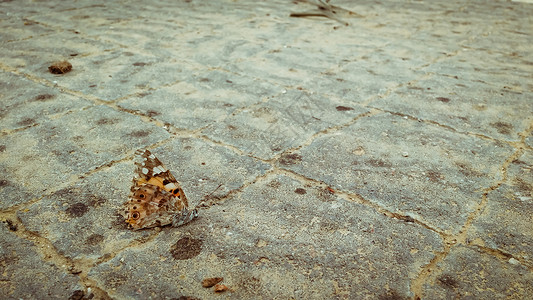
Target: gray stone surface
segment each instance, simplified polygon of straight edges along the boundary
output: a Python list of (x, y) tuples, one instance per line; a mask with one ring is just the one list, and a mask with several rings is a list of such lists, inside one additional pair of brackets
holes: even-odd
[(249, 77), (213, 70), (199, 70), (189, 69), (183, 76), (182, 81), (176, 84), (132, 97), (127, 98), (119, 102), (119, 106), (132, 110), (146, 113), (174, 126), (181, 129), (198, 130), (223, 120), (238, 110), (261, 101), (265, 95), (275, 95), (281, 92), (280, 88), (266, 82)]
[[(282, 175), (270, 175), (244, 189), (240, 195), (228, 198), (223, 204), (213, 207), (204, 213), (201, 218), (180, 231), (165, 229), (156, 238), (139, 248), (125, 251), (91, 271), (92, 276), (114, 295), (124, 295), (130, 297), (171, 297), (196, 295), (203, 299), (212, 297), (211, 290), (199, 290), (199, 283), (204, 277), (224, 276), (224, 283), (234, 287), (232, 298), (295, 298), (299, 299), (339, 297), (360, 298), (391, 294), (406, 297), (410, 296), (409, 284), (420, 268), (432, 259), (435, 251), (442, 251), (442, 241), (438, 234), (415, 224), (387, 217), (366, 206), (343, 199), (330, 193), (321, 185), (311, 184)], [(180, 253), (175, 252), (176, 244), (183, 244), (182, 239), (190, 240)], [(145, 281), (158, 277), (157, 282), (143, 289)], [(199, 248), (194, 257), (182, 258), (178, 254), (193, 253)]]
[(318, 137), (308, 146), (280, 157), (279, 166), (299, 173), (313, 179), (326, 183), (339, 190), (356, 194), (390, 211), (411, 217), (441, 231), (457, 234), (469, 216), (476, 208), (483, 194), (484, 189), (489, 188), (494, 181), (501, 179), (497, 166), (493, 165), (494, 160), (503, 161), (513, 150), (507, 145), (441, 130), (435, 126), (407, 118), (386, 114), (381, 114), (368, 118), (363, 118), (354, 124), (335, 132)]
[(531, 151), (514, 160), (509, 167), (507, 180), (497, 189), (491, 192), (487, 196), (487, 204), (482, 213), (474, 222), (472, 230), (468, 232), (468, 238), (481, 246), (500, 251), (515, 258), (530, 266), (533, 261), (533, 225), (531, 212), (533, 211), (533, 157)]
[[(182, 296), (207, 299), (533, 299), (532, 175), (533, 157), (533, 4), (516, 1), (328, 1), (345, 23), (322, 17), (290, 18), (289, 14), (317, 8), (308, 1), (114, 1), (72, 1), (0, 1), (0, 254), (0, 299), (178, 299)], [(147, 148), (157, 155), (181, 183), (191, 205), (198, 208), (201, 216), (186, 226), (129, 231), (120, 213), (132, 183), (134, 151)], [(202, 288), (202, 279), (221, 276), (228, 291), (216, 295), (213, 288)], [(47, 71), (52, 62), (69, 60), (72, 71), (58, 76)]]
[(49, 240), (61, 255), (73, 259), (90, 259), (94, 260), (101, 259), (113, 254), (116, 249), (124, 248), (135, 239), (145, 237), (149, 235), (148, 231), (136, 235), (124, 230), (125, 226), (119, 208), (128, 195), (130, 183), (119, 176), (126, 173), (134, 168), (133, 164), (120, 163), (112, 166), (104, 171), (100, 172), (98, 176), (91, 175), (72, 185), (57, 191), (38, 202), (31, 205), (26, 209), (17, 212), (17, 217), (28, 230)]
[[(137, 239), (149, 236), (149, 231), (132, 232), (127, 230), (120, 207), (126, 201), (131, 183), (131, 178), (124, 178), (123, 174), (129, 174), (132, 178), (135, 167), (131, 162), (115, 164), (96, 174), (92, 174), (81, 180), (44, 198), (23, 210), (18, 211), (17, 215), (26, 229), (48, 239), (61, 254), (71, 259), (105, 259), (113, 254), (118, 249), (124, 248)], [(222, 147), (206, 143), (200, 140), (183, 139), (166, 145), (158, 151), (154, 151), (162, 160), (179, 162), (166, 165), (175, 175), (185, 179), (181, 181), (187, 196), (191, 198), (191, 205), (196, 205), (207, 196), (220, 197), (231, 191), (241, 187), (252, 178), (262, 175), (270, 166), (245, 156), (238, 156)], [(219, 183), (224, 185), (217, 189)]]
[(49, 257), (43, 256), (35, 243), (17, 235), (17, 229), (4, 222), (0, 223), (0, 232), (1, 236), (0, 243), (0, 293), (3, 299), (24, 299), (47, 298), (66, 298), (78, 291), (83, 289), (78, 276), (69, 273), (49, 261)]
[(17, 76), (11, 73), (3, 73), (3, 80), (0, 84), (0, 92), (2, 96), (3, 104), (0, 114), (2, 121), (2, 131), (6, 133), (21, 129), (32, 127), (40, 124), (45, 121), (61, 117), (64, 114), (90, 106), (92, 103), (80, 98), (61, 93), (55, 88), (40, 84), (23, 77)]
[(203, 133), (214, 140), (235, 146), (248, 154), (264, 159), (272, 159), (275, 155), (302, 144), (318, 132), (349, 122), (358, 115), (368, 111), (360, 106), (344, 106), (351, 104), (319, 95), (311, 94), (297, 90), (289, 90), (273, 96), (258, 104), (236, 112), (224, 120), (206, 128)]
[(511, 258), (493, 256), (473, 249), (460, 246), (453, 249), (445, 259), (438, 265), (439, 273), (432, 276), (435, 277), (424, 286), (424, 293), (428, 299), (507, 299), (529, 299), (533, 293), (533, 288), (531, 284), (533, 277), (529, 268), (514, 262)]
[[(524, 120), (531, 120), (531, 112), (533, 108), (533, 102), (529, 101), (530, 93), (509, 91), (500, 80), (496, 86), (492, 83), (464, 80), (454, 76), (440, 76), (430, 75), (430, 77), (409, 84), (398, 89), (388, 97), (384, 97), (372, 103), (373, 107), (438, 123), (452, 128), (461, 132), (484, 135), (496, 139), (517, 141), (521, 138), (518, 134), (528, 129), (529, 124)], [(456, 71), (452, 74), (464, 74), (464, 72)], [(526, 75), (523, 80), (518, 82), (526, 81)]]
[[(74, 109), (60, 118), (55, 118), (24, 130), (15, 132), (4, 137), (2, 141), (3, 150), (0, 154), (0, 166), (9, 175), (4, 180), (4, 186), (14, 186), (15, 190), (29, 190), (37, 194), (48, 191), (52, 192), (71, 182), (75, 182), (78, 177), (94, 169), (111, 162), (123, 158), (123, 154), (131, 151), (136, 148), (146, 146), (165, 139), (169, 136), (166, 131), (139, 121), (139, 117), (117, 111), (106, 106), (93, 106), (82, 110)], [(12, 194), (1, 202), (1, 207), (7, 207), (31, 200), (31, 198), (21, 198)], [(41, 112), (35, 111), (37, 115)]]

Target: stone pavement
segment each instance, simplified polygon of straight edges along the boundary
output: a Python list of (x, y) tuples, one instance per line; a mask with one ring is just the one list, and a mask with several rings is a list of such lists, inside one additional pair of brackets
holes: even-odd
[[(339, 21), (322, 17), (291, 18), (289, 13), (309, 11), (317, 7), (301, 1), (32, 1), (0, 1), (0, 94), (1, 98), (0, 185), (0, 298), (5, 299), (408, 299), (533, 299), (533, 4), (507, 1), (332, 1)], [(199, 207), (201, 217), (184, 226), (129, 231), (119, 213), (127, 198), (134, 173), (134, 151), (147, 148), (157, 155), (180, 181), (192, 205)], [(202, 279), (221, 276), (228, 290), (219, 294), (201, 285)], [(52, 63), (65, 60), (72, 64), (71, 72), (57, 75), (47, 71)]]

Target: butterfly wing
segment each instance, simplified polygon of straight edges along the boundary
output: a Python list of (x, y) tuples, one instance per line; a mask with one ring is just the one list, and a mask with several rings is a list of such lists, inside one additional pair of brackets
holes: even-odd
[(172, 202), (173, 195), (157, 186), (150, 184), (146, 184), (136, 185), (135, 182), (132, 188), (129, 199), (125, 204), (126, 208), (125, 213), (125, 218), (130, 228), (135, 230), (145, 228), (149, 228), (159, 226), (164, 226), (172, 223), (173, 217), (176, 212)]
[(188, 210), (188, 201), (180, 185), (167, 168), (149, 151), (138, 151), (141, 158), (141, 162), (137, 162), (137, 175), (133, 180), (129, 199), (125, 204), (126, 208), (124, 215), (129, 227), (135, 230), (171, 224), (176, 227), (189, 222), (198, 215), (196, 209), (192, 210)]
[(142, 184), (145, 183), (155, 185), (171, 193), (181, 201), (178, 206), (180, 210), (188, 207), (188, 200), (179, 183), (170, 172), (162, 163), (159, 159), (148, 150), (136, 152), (142, 157), (142, 161), (136, 163), (137, 167), (137, 173), (139, 177), (138, 184)]

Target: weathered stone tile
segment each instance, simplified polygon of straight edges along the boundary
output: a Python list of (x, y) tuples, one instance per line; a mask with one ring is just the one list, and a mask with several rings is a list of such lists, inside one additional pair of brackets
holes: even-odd
[(533, 148), (533, 137), (531, 134), (527, 137), (526, 136), (525, 142), (527, 146), (528, 144), (528, 146)]
[[(93, 286), (95, 295), (134, 299), (194, 297), (200, 298), (285, 299), (351, 299), (532, 298), (531, 283), (530, 170), (532, 157), (527, 147), (523, 156), (503, 169), (531, 124), (532, 73), (531, 4), (514, 1), (485, 2), (337, 0), (328, 3), (358, 13), (336, 12), (349, 26), (324, 17), (292, 18), (288, 14), (317, 8), (301, 1), (173, 1), (169, 0), (101, 2), (78, 0), (73, 2), (20, 0), (0, 2), (0, 124), (1, 128), (0, 157), (0, 217), (21, 218), (6, 226), (21, 233), (0, 228), (0, 298), (80, 298)], [(128, 193), (134, 169), (132, 161), (123, 161), (137, 148), (150, 147), (181, 182), (192, 206), (199, 205), (200, 217), (184, 227), (127, 231), (118, 212)], [(222, 295), (200, 286), (203, 278), (221, 276), (230, 290)], [(55, 76), (46, 69), (52, 62), (67, 59), (74, 65), (71, 72)], [(442, 232), (467, 244), (443, 248)], [(135, 115), (136, 111), (168, 126), (174, 135)], [(80, 273), (78, 278), (69, 273), (64, 261), (71, 261)], [(111, 101), (109, 106), (91, 106), (84, 99)], [(282, 171), (255, 159), (274, 160)], [(375, 210), (399, 213), (390, 218)], [(468, 228), (463, 227), (468, 217), (474, 217)], [(528, 135), (525, 144), (532, 147), (533, 139)], [(31, 242), (19, 237), (35, 237)]]
[(115, 251), (122, 249), (134, 240), (146, 238), (150, 235), (150, 231), (135, 232), (128, 230), (122, 216), (122, 205), (127, 199), (133, 176), (134, 165), (130, 162), (117, 164), (87, 177), (71, 186), (58, 191), (23, 210), (19, 210), (17, 215), (24, 225), (26, 229), (36, 233), (50, 241), (62, 256), (77, 259), (96, 259), (109, 257), (114, 255)]
[(26, 299), (45, 298), (66, 299), (78, 290), (83, 290), (83, 286), (79, 283), (79, 278), (60, 269), (52, 262), (48, 261), (44, 261), (42, 256), (38, 252), (34, 243), (23, 239), (19, 237), (12, 231), (11, 232), (7, 223), (1, 221), (0, 226), (0, 296), (4, 299)]
[(189, 199), (191, 205), (198, 205), (207, 196), (216, 198), (224, 195), (233, 190), (238, 189), (262, 175), (272, 167), (268, 164), (264, 163), (250, 157), (238, 155), (224, 147), (193, 138), (183, 138), (174, 140), (153, 151), (157, 156), (181, 183)]
[[(441, 77), (450, 77), (458, 79), (458, 83), (462, 83), (470, 86), (477, 84), (480, 88), (500, 94), (508, 94), (508, 98), (515, 97), (520, 97), (520, 95), (531, 95), (533, 86), (531, 83), (531, 61), (527, 62), (521, 55), (513, 54), (511, 47), (507, 52), (492, 52), (489, 50), (479, 51), (471, 50), (465, 50), (458, 54), (430, 65), (422, 69), (422, 71), (435, 74)], [(475, 51), (475, 53), (470, 53), (471, 51)], [(533, 51), (532, 47), (529, 52)]]
[(358, 106), (347, 104), (334, 98), (326, 98), (318, 94), (309, 94), (304, 91), (290, 90), (285, 93), (277, 95), (265, 102), (245, 109), (202, 131), (212, 139), (233, 145), (245, 152), (264, 159), (269, 159), (291, 147), (296, 147), (316, 133), (322, 130), (349, 122), (358, 115), (368, 111)]
[[(232, 289), (231, 298), (290, 298), (323, 299), (343, 295), (348, 299), (369, 297), (373, 295), (399, 295), (406, 298), (410, 295), (409, 282), (423, 266), (433, 258), (433, 252), (442, 250), (442, 242), (439, 235), (415, 224), (389, 218), (363, 205), (341, 199), (319, 186), (313, 186), (286, 176), (272, 175), (247, 187), (242, 193), (204, 211), (199, 219), (180, 229), (165, 228), (154, 240), (122, 252), (114, 258), (92, 269), (89, 275), (107, 290), (112, 290), (115, 297), (150, 297), (156, 291), (164, 291), (164, 297), (193, 296), (201, 299), (212, 297), (213, 290), (200, 288), (202, 279), (209, 277), (224, 277), (223, 283)], [(159, 280), (145, 280), (157, 275)]]
[[(348, 29), (338, 32), (331, 32), (323, 28), (317, 28), (318, 32), (308, 31), (309, 27), (303, 23), (298, 25), (281, 23), (276, 28), (276, 32), (260, 37), (254, 42), (238, 40), (230, 41), (218, 47), (219, 51), (206, 53), (199, 53), (196, 58), (199, 62), (212, 64), (239, 74), (244, 74), (258, 78), (267, 79), (271, 82), (285, 86), (296, 88), (299, 87), (316, 92), (319, 88), (322, 93), (333, 93), (345, 87), (337, 78), (344, 79), (343, 67), (350, 61), (374, 51), (376, 46), (386, 43), (374, 40), (369, 41), (365, 35), (358, 35)], [(349, 38), (353, 39), (353, 44), (347, 44), (343, 41)], [(298, 38), (294, 39), (284, 35), (292, 36), (298, 31)], [(266, 45), (262, 42), (266, 39), (274, 41)], [(288, 39), (292, 39), (290, 43), (283, 43)], [(358, 74), (361, 70), (350, 70)], [(336, 51), (332, 51), (334, 44)], [(357, 85), (364, 85), (358, 81)]]
[[(0, 167), (6, 174), (4, 187), (13, 187), (17, 190), (27, 190), (37, 196), (44, 191), (63, 183), (102, 165), (121, 158), (128, 152), (141, 147), (149, 145), (161, 140), (168, 138), (169, 134), (164, 130), (142, 122), (138, 117), (103, 106), (95, 106), (90, 108), (65, 115), (58, 119), (43, 121), (40, 125), (18, 132), (4, 136), (0, 145)], [(1, 207), (8, 207), (12, 205), (28, 201), (28, 198), (18, 198), (18, 193), (14, 195), (9, 195), (0, 203)]]
[(161, 59), (151, 54), (137, 53), (124, 50), (110, 50), (108, 52), (76, 58), (71, 61), (76, 70), (68, 73), (66, 77), (56, 78), (58, 85), (106, 100), (110, 101), (136, 93), (142, 93), (162, 86), (171, 84), (188, 77), (191, 69), (199, 68), (189, 63), (169, 62), (165, 62)]
[(423, 74), (414, 70), (418, 66), (423, 62), (415, 62), (399, 57), (393, 57), (390, 52), (398, 52), (397, 55), (401, 55), (402, 52), (396, 47), (376, 48), (370, 53), (366, 53), (356, 58), (344, 60), (339, 65), (339, 67), (315, 77), (310, 80), (309, 88), (313, 90), (323, 91), (328, 95), (334, 95), (352, 102), (362, 102), (378, 95), (383, 95), (400, 85), (418, 78)]
[[(69, 3), (59, 9), (54, 9), (44, 14), (30, 14), (30, 18), (40, 23), (65, 29), (76, 33), (85, 36), (90, 32), (104, 28), (111, 31), (115, 23), (132, 18), (138, 18), (138, 11), (135, 10), (135, 3), (122, 2), (120, 6), (115, 7), (101, 3), (95, 3), (94, 1), (82, 0), (75, 3), (76, 4)], [(106, 40), (107, 38), (102, 34), (96, 40)]]
[[(94, 173), (73, 185), (58, 191), (23, 210), (17, 213), (27, 230), (35, 232), (51, 241), (61, 254), (67, 257), (78, 259), (83, 258), (99, 259), (113, 256), (117, 251), (121, 250), (134, 240), (145, 238), (154, 233), (154, 230), (131, 231), (127, 229), (122, 214), (122, 205), (127, 199), (135, 168), (132, 162), (114, 165), (104, 170)], [(270, 166), (248, 157), (237, 156), (233, 153), (219, 146), (214, 146), (200, 140), (188, 139), (180, 139), (153, 151), (157, 156), (181, 183), (191, 206), (196, 206), (207, 196), (218, 197), (241, 187), (248, 181), (263, 174)], [(219, 184), (223, 185), (217, 189)]]
[(4, 1), (0, 2), (0, 8), (9, 16), (13, 16), (22, 17), (30, 15), (48, 14), (58, 10), (60, 10), (64, 13), (70, 11), (74, 8), (79, 7), (85, 3), (90, 3), (95, 1), (86, 0), (82, 0), (70, 3), (60, 3), (53, 1), (41, 1), (37, 2), (30, 0), (24, 0), (20, 1)]
[[(190, 296), (202, 292), (201, 279), (195, 282), (192, 273), (199, 273), (199, 264), (205, 262), (196, 262), (192, 260), (202, 249), (202, 241), (198, 239), (185, 237), (176, 248), (190, 255), (186, 259), (175, 259), (172, 255), (172, 246), (179, 243), (181, 237), (191, 231), (192, 223), (178, 229), (174, 228), (164, 229), (153, 242), (149, 242), (136, 247), (131, 247), (121, 252), (110, 260), (91, 269), (88, 275), (99, 286), (105, 289), (110, 297), (125, 299), (163, 299), (180, 298), (180, 296)], [(216, 271), (211, 268), (210, 273)]]
[(468, 234), (469, 239), (486, 247), (497, 249), (523, 259), (533, 265), (533, 222), (531, 222), (533, 214), (533, 153), (527, 152), (509, 166), (508, 173), (508, 180), (504, 182), (501, 186), (487, 195), (487, 204), (482, 213), (473, 223), (471, 229)]
[(510, 24), (506, 24), (502, 23), (491, 26), (490, 31), (486, 29), (481, 35), (474, 39), (467, 40), (461, 44), (465, 48), (474, 51), (480, 55), (475, 55), (475, 62), (479, 57), (481, 59), (493, 56), (498, 57), (500, 61), (505, 61), (510, 62), (515, 61), (524, 63), (518, 69), (525, 68), (529, 65), (530, 66), (533, 62), (530, 56), (532, 49), (531, 43), (533, 40), (530, 35), (530, 28), (525, 28), (529, 26), (522, 22), (517, 22)]
[(0, 109), (0, 126), (3, 131), (24, 128), (38, 125), (44, 121), (57, 118), (63, 114), (73, 110), (77, 110), (92, 105), (92, 103), (69, 95), (60, 93), (57, 89), (41, 85), (26, 78), (9, 73), (0, 73), (0, 96), (2, 97), (3, 105)]
[(423, 123), (388, 114), (382, 114), (363, 119), (337, 132), (316, 138), (310, 145), (292, 154), (286, 155), (279, 160), (280, 166), (297, 172), (311, 178), (322, 181), (338, 189), (357, 194), (394, 212), (403, 213), (441, 230), (456, 234), (481, 198), (484, 189), (492, 185), (500, 176), (500, 167), (513, 150), (509, 146), (447, 131), (437, 126)]
[[(387, 44), (386, 40), (364, 32), (356, 27), (342, 27), (337, 30), (332, 30), (332, 25), (338, 25), (336, 21), (328, 20), (308, 20), (288, 17), (288, 13), (297, 6), (290, 3), (278, 3), (265, 8), (260, 8), (251, 16), (247, 15), (248, 10), (243, 10), (240, 16), (235, 17), (232, 13), (228, 18), (236, 26), (226, 27), (222, 30), (218, 24), (207, 28), (198, 28), (209, 33), (202, 35), (194, 35), (190, 33), (184, 33), (184, 39), (188, 42), (180, 47), (166, 47), (170, 50), (179, 49), (178, 55), (185, 53), (201, 64), (221, 68), (239, 74), (268, 80), (274, 83), (294, 87), (301, 86), (307, 89), (312, 89), (322, 76), (322, 73), (335, 72), (347, 57), (356, 57), (372, 52), (375, 48)], [(198, 26), (193, 18), (193, 24), (184, 24), (185, 28)], [(310, 23), (319, 24), (310, 30)], [(161, 41), (165, 44), (169, 45), (173, 41)], [(227, 37), (223, 39), (219, 39), (220, 34)], [(307, 9), (313, 7), (308, 5)]]
[(438, 263), (439, 272), (436, 278), (432, 275), (432, 281), (425, 284), (423, 288), (423, 295), (418, 295), (425, 299), (502, 299), (506, 298), (515, 299), (529, 299), (533, 297), (533, 288), (531, 284), (533, 280), (533, 276), (530, 270), (525, 266), (518, 264), (514, 264), (509, 261), (503, 261), (497, 257), (481, 253), (473, 249), (466, 247), (460, 246), (453, 249), (451, 253), (442, 261)]
[(191, 130), (199, 129), (219, 121), (225, 118), (237, 109), (259, 102), (263, 99), (280, 92), (280, 88), (251, 78), (218, 71), (206, 71), (194, 70), (187, 74), (182, 81), (172, 86), (160, 88), (155, 91), (125, 99), (117, 103), (122, 107), (137, 111), (179, 128), (185, 128)]
[(390, 96), (378, 99), (370, 104), (371, 106), (393, 112), (411, 116), (419, 119), (433, 121), (443, 125), (449, 126), (459, 131), (480, 134), (492, 137), (496, 139), (512, 140), (517, 141), (521, 138), (518, 134), (526, 129), (529, 125), (528, 119), (532, 120), (533, 102), (526, 100), (532, 98), (533, 94), (528, 92), (512, 93), (501, 87), (496, 87), (490, 84), (441, 76), (432, 76), (427, 79), (420, 80), (413, 84), (405, 86), (393, 92)]
[[(504, 2), (494, 3), (494, 6), (477, 5), (473, 2), (467, 4), (466, 10), (451, 12), (450, 15), (455, 15), (459, 18), (463, 18), (463, 22), (467, 22), (469, 30), (473, 33), (470, 39), (463, 42), (462, 46), (468, 49), (473, 49), (481, 55), (475, 55), (475, 57), (480, 57), (489, 56), (495, 52), (512, 53), (515, 58), (523, 56), (531, 64), (532, 38), (530, 34), (531, 30), (531, 23), (520, 21), (529, 18), (531, 11), (531, 4), (523, 3), (519, 3), (522, 1), (513, 1), (511, 2)], [(473, 20), (472, 15), (471, 11), (476, 12)], [(474, 31), (477, 29), (482, 29), (482, 31)], [(468, 20), (464, 19), (468, 14)], [(478, 26), (481, 22), (484, 26)]]
[[(29, 73), (49, 81), (56, 81), (61, 87), (63, 82), (68, 82), (79, 73), (77, 61), (81, 57), (101, 52), (116, 47), (115, 45), (85, 38), (82, 37), (73, 32), (55, 32), (51, 34), (42, 35), (23, 40), (10, 42), (2, 44), (2, 51), (0, 55), (2, 63), (26, 73)], [(71, 62), (73, 66), (72, 71), (68, 73), (60, 75), (54, 75), (49, 72), (48, 68), (53, 62), (67, 60)]]
[(29, 38), (33, 36), (45, 34), (53, 32), (53, 30), (45, 27), (33, 21), (23, 17), (13, 16), (3, 16), (0, 19), (0, 27), (3, 29), (0, 32), (0, 40), (3, 43), (10, 42), (16, 40), (23, 40)]

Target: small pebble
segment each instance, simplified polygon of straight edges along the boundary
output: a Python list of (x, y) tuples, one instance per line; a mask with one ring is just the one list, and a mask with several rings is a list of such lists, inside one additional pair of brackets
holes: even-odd
[(206, 288), (214, 286), (223, 280), (223, 278), (221, 277), (215, 277), (211, 278), (206, 278), (203, 280), (202, 281), (202, 286)]
[(216, 286), (215, 284), (214, 291), (215, 293), (219, 293), (224, 292), (228, 290), (228, 287), (222, 284), (217, 284)]
[(50, 65), (48, 68), (49, 72), (55, 74), (63, 74), (68, 72), (72, 70), (72, 64), (67, 61), (59, 61), (61, 62), (56, 62)]

